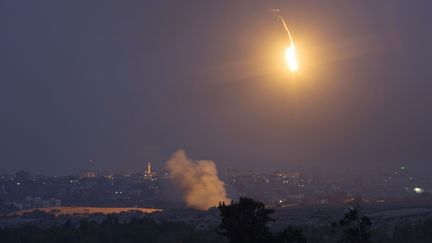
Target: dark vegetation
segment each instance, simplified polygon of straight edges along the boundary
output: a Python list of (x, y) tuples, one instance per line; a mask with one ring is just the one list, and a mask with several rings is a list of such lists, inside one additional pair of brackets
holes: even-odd
[(340, 240), (337, 242), (342, 243), (371, 243), (370, 229), (371, 225), (371, 220), (366, 216), (360, 215), (360, 208), (357, 203), (353, 203), (346, 214), (339, 220), (338, 225), (334, 223), (333, 227), (338, 228), (342, 231)]
[(221, 220), (219, 234), (226, 237), (230, 243), (258, 243), (263, 242), (304, 243), (306, 240), (301, 231), (293, 228), (288, 228), (282, 231), (283, 232), (272, 233), (267, 225), (269, 222), (274, 221), (270, 216), (274, 211), (271, 209), (266, 209), (264, 204), (249, 198), (240, 198), (239, 203), (233, 202), (228, 206), (224, 203), (220, 204), (219, 208), (221, 215)]
[(407, 224), (396, 226), (395, 232), (393, 236), (392, 242), (397, 243), (414, 242), (419, 243), (423, 243), (432, 242), (432, 218), (412, 224)]
[(176, 222), (169, 222), (157, 223), (150, 219), (145, 218), (139, 219), (133, 219), (128, 222), (122, 223), (115, 217), (108, 216), (104, 221), (100, 222), (82, 220), (78, 225), (74, 225), (69, 221), (61, 226), (51, 227), (46, 229), (42, 229), (34, 226), (24, 226), (20, 228), (9, 228), (0, 230), (0, 242), (15, 243), (140, 243), (144, 242), (167, 243), (191, 243), (206, 242), (211, 243), (222, 242), (225, 240), (212, 232), (196, 230), (194, 227), (184, 223)]
[(210, 243), (214, 242), (245, 243), (303, 243), (307, 242), (332, 243), (352, 243), (393, 242), (397, 243), (410, 242), (432, 242), (432, 219), (398, 225), (392, 235), (387, 235), (382, 232), (373, 231), (371, 220), (366, 216), (362, 215), (360, 207), (355, 203), (351, 204), (344, 215), (338, 220), (331, 222), (327, 226), (313, 227), (315, 226), (288, 227), (280, 231), (272, 231), (269, 223), (278, 224), (272, 218), (273, 210), (266, 208), (263, 203), (247, 198), (240, 198), (239, 202), (232, 202), (228, 205), (220, 204), (218, 208), (221, 216), (219, 228), (201, 230), (182, 222), (174, 222), (170, 221), (158, 222), (145, 217), (121, 222), (116, 216), (109, 216), (101, 221), (91, 221), (87, 220), (75, 221), (67, 221), (61, 225), (44, 228), (29, 225), (13, 228), (0, 229), (0, 242), (17, 243), (91, 243), (95, 242), (118, 243), (152, 242), (159, 243), (188, 243), (201, 242)]

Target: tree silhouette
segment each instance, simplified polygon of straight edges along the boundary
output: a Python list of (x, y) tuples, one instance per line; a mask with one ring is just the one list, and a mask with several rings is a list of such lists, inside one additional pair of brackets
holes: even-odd
[(296, 230), (290, 227), (281, 232), (274, 234), (271, 233), (267, 225), (270, 222), (275, 221), (269, 216), (275, 211), (271, 209), (266, 209), (264, 204), (249, 198), (241, 197), (238, 202), (232, 201), (230, 205), (221, 202), (218, 208), (221, 215), (221, 221), (218, 233), (224, 236), (232, 243), (265, 243), (269, 242), (292, 243), (305, 243), (306, 240), (300, 230)]
[(339, 225), (342, 229), (342, 234), (341, 239), (337, 242), (342, 243), (371, 243), (370, 236), (370, 231), (371, 223), (370, 219), (366, 216), (360, 214), (360, 208), (359, 203), (355, 202), (350, 205), (347, 213), (343, 217), (343, 218), (339, 220)]
[(275, 211), (270, 209), (266, 209), (264, 204), (249, 198), (241, 197), (238, 203), (232, 201), (230, 205), (227, 205), (221, 202), (218, 208), (221, 215), (221, 221), (218, 233), (224, 236), (232, 243), (251, 243), (268, 242), (271, 238), (271, 234), (266, 224), (274, 220), (269, 216)]

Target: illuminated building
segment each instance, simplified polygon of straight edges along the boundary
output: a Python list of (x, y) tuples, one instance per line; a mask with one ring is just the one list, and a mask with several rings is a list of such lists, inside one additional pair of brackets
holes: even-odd
[(96, 178), (97, 174), (95, 171), (84, 171), (86, 172), (82, 172), (81, 175), (82, 178)]
[(147, 170), (144, 171), (144, 179), (154, 180), (155, 178), (155, 172), (153, 172), (151, 167), (151, 163), (150, 160), (147, 164)]
[(95, 161), (93, 160), (89, 160), (88, 167), (89, 168), (85, 171), (81, 173), (81, 177), (84, 178), (96, 178), (97, 176), (97, 174), (95, 168), (94, 169)]

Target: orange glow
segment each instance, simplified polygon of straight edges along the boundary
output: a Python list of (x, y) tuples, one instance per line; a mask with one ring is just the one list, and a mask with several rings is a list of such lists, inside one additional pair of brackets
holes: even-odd
[(292, 72), (297, 72), (298, 68), (297, 58), (296, 53), (296, 49), (293, 42), (292, 42), (290, 46), (291, 47), (286, 48), (285, 51), (285, 60), (289, 68)]

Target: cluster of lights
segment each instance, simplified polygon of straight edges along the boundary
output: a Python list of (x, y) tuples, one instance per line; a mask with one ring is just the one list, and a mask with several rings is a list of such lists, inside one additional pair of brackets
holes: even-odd
[(156, 185), (152, 185), (147, 188), (150, 190), (158, 190), (158, 187)]

